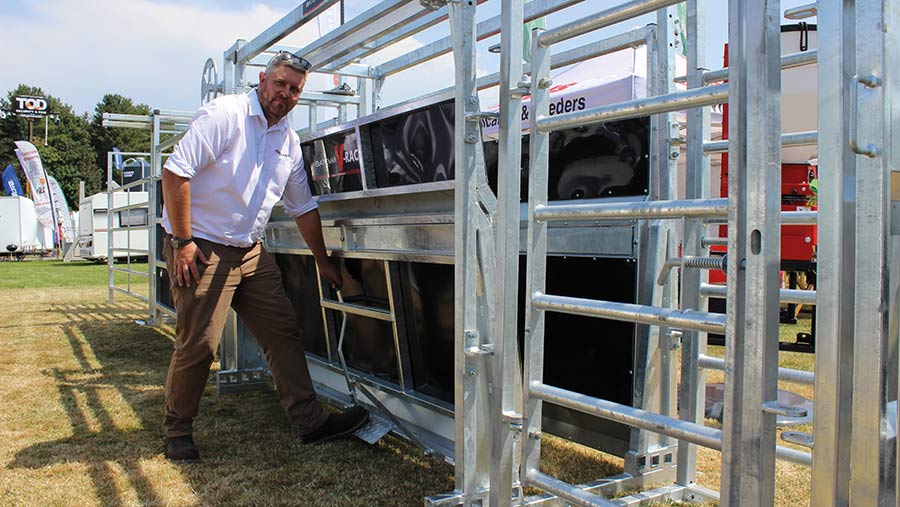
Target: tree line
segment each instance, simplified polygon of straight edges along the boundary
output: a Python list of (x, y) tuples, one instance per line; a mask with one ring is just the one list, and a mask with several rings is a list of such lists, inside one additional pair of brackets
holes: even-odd
[(150, 106), (143, 104), (136, 104), (129, 98), (116, 94), (106, 94), (95, 107), (93, 113), (77, 114), (70, 105), (51, 95), (45, 94), (42, 88), (21, 84), (4, 97), (0, 97), (0, 111), (13, 111), (12, 104), (15, 96), (27, 95), (44, 97), (49, 102), (49, 111), (56, 116), (49, 123), (47, 130), (48, 145), (44, 147), (45, 123), (43, 118), (34, 119), (32, 139), (28, 139), (29, 132), (28, 119), (8, 114), (0, 120), (0, 171), (10, 163), (15, 167), (24, 190), (26, 178), (15, 154), (15, 141), (30, 140), (38, 149), (46, 172), (58, 180), (71, 209), (78, 209), (79, 182), (84, 180), (87, 195), (104, 190), (107, 173), (107, 154), (115, 147), (124, 152), (150, 152), (151, 131), (125, 128), (103, 128), (102, 123), (103, 113), (113, 113), (146, 115), (150, 113)]

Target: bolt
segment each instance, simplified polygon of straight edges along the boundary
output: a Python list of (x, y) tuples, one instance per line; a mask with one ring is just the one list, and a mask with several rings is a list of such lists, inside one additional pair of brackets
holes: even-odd
[(538, 83), (538, 88), (542, 89), (546, 89), (551, 87), (553, 83), (554, 82), (550, 79), (546, 78), (541, 78)]
[(477, 139), (475, 134), (468, 134), (465, 139), (467, 143), (472, 144), (476, 143)]
[(466, 373), (467, 373), (468, 376), (472, 377), (476, 377), (477, 375), (477, 370), (474, 368), (469, 368)]

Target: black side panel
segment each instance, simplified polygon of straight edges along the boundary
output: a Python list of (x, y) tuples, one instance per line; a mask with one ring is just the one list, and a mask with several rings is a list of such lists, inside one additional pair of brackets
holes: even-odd
[[(591, 198), (647, 195), (649, 179), (649, 117), (634, 119), (586, 126), (552, 132), (550, 138), (548, 197), (550, 201)], [(484, 147), (486, 168), (490, 187), (497, 192), (498, 141), (487, 141)], [(527, 168), (529, 163), (529, 135), (523, 137), (521, 167)], [(527, 171), (522, 171), (521, 192), (521, 202), (527, 202), (528, 180)]]
[[(632, 405), (635, 324), (610, 320), (548, 312), (546, 317), (544, 378), (546, 384), (627, 405)], [(547, 293), (557, 295), (618, 302), (634, 303), (636, 295), (636, 263), (625, 259), (564, 257), (549, 256), (547, 260)], [(549, 404), (543, 404), (544, 427), (549, 432), (586, 445), (621, 456), (627, 451), (630, 432), (628, 427)], [(519, 338), (524, 338), (525, 261), (523, 256), (520, 260)]]
[(328, 359), (328, 353), (325, 330), (322, 317), (321, 307), (318, 303), (319, 296), (315, 263), (312, 256), (300, 255), (273, 254), (282, 274), (282, 283), (290, 300), (300, 333), (305, 351)]
[(372, 139), (374, 144), (376, 182), (379, 188), (450, 180), (454, 179), (454, 110), (453, 101), (447, 101), (415, 111), (382, 120), (371, 125)]
[(454, 266), (450, 265), (415, 263), (398, 263), (400, 268), (403, 309), (402, 314), (407, 324), (408, 347), (412, 369), (412, 381), (414, 390), (452, 404), (454, 400)]
[(334, 134), (317, 140), (306, 142), (301, 145), (307, 176), (313, 195), (327, 194), (361, 190), (362, 186), (361, 166), (360, 161), (361, 157), (360, 142), (354, 130), (342, 133)]
[[(399, 383), (399, 370), (392, 326), (390, 322), (349, 314), (348, 318), (344, 348), (345, 357), (349, 366), (358, 370), (375, 375), (394, 383)], [(342, 292), (344, 302), (385, 309), (389, 308), (387, 286), (383, 264), (380, 260), (345, 258), (337, 260), (344, 282)], [(339, 312), (326, 311), (335, 317), (339, 331), (342, 316)]]
[(157, 291), (156, 302), (169, 308), (170, 309), (174, 310), (174, 303), (171, 292), (168, 271), (162, 267), (156, 266), (156, 285)]

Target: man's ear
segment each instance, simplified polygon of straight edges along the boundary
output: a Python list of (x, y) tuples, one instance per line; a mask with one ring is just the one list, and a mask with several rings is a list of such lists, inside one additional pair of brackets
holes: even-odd
[(262, 84), (266, 78), (265, 71), (260, 71), (259, 76), (259, 83)]

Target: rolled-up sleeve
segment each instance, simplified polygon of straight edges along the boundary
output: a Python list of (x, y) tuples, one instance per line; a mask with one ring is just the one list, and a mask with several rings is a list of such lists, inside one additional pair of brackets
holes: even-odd
[(282, 197), (282, 203), (287, 215), (293, 218), (298, 217), (317, 208), (318, 204), (313, 198), (310, 190), (304, 165), (303, 157), (299, 156), (298, 161), (290, 175)]
[(190, 179), (195, 175), (198, 170), (216, 161), (217, 157), (227, 147), (233, 124), (225, 108), (217, 105), (215, 101), (200, 110), (195, 114), (187, 131), (184, 136), (175, 147), (172, 154), (164, 164), (164, 168), (178, 176)]

